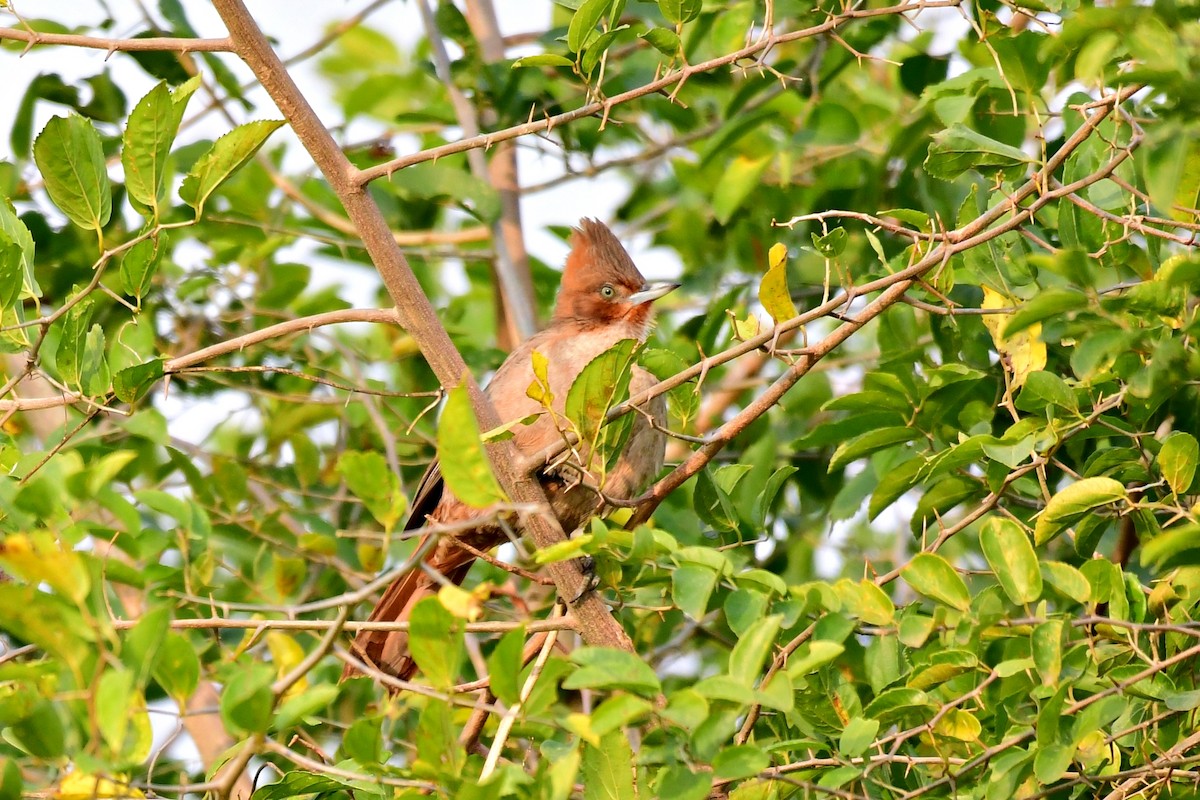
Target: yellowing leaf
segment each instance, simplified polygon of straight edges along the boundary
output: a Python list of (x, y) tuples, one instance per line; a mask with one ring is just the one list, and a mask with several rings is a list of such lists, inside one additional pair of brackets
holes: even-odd
[(784, 264), (787, 256), (787, 247), (781, 243), (776, 243), (769, 249), (768, 258), (769, 268), (773, 269)]
[[(1005, 367), (1012, 375), (1011, 387), (1015, 389), (1021, 387), (1031, 373), (1043, 369), (1047, 362), (1046, 344), (1040, 340), (1041, 324), (1035, 323), (1009, 338), (1003, 335), (1005, 315), (995, 314), (984, 314), (983, 321), (991, 335)], [(984, 299), (981, 307), (986, 310), (1012, 307), (1016, 304), (1015, 300), (984, 285)]]
[(119, 783), (76, 769), (63, 777), (54, 796), (58, 800), (93, 800), (99, 798), (144, 798), (145, 794), (136, 789), (129, 787), (127, 783)]
[(960, 709), (952, 708), (945, 713), (935, 726), (934, 733), (939, 736), (966, 742), (976, 741), (979, 737), (981, 732), (981, 724), (975, 716), (969, 712)]
[(551, 408), (554, 401), (554, 396), (550, 388), (548, 376), (548, 360), (545, 355), (534, 349), (531, 355), (531, 363), (535, 378), (526, 391), (526, 395), (546, 408)]
[(31, 534), (11, 534), (0, 540), (0, 567), (32, 584), (45, 582), (59, 594), (77, 603), (81, 603), (90, 590), (90, 578), (86, 566), (79, 554), (66, 547), (49, 533), (39, 532)]
[[(266, 633), (266, 642), (276, 668), (277, 678), (281, 678), (288, 674), (302, 661), (305, 656), (304, 649), (290, 636), (277, 630)], [(301, 693), (309, 687), (306, 677), (302, 677), (293, 684), (284, 695), (284, 699), (288, 699)]]
[(733, 318), (734, 334), (736, 339), (743, 341), (754, 337), (759, 333), (760, 327), (758, 318), (751, 313), (745, 320), (738, 320), (735, 315)]
[(486, 582), (469, 591), (453, 584), (444, 585), (439, 588), (438, 599), (442, 604), (453, 616), (472, 622), (477, 620), (482, 616), (483, 608), (482, 604), (491, 594), (491, 585)]
[(791, 299), (787, 283), (786, 264), (786, 247), (778, 243), (769, 250), (769, 268), (759, 287), (759, 299), (764, 308), (776, 323), (798, 316), (798, 312)]

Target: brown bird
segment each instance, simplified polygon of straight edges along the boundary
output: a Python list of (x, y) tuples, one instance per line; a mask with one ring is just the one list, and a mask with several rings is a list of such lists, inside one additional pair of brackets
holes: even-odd
[[(526, 456), (563, 439), (553, 417), (526, 392), (535, 379), (531, 357), (535, 350), (546, 358), (554, 409), (560, 421), (569, 388), (587, 364), (625, 338), (644, 341), (650, 330), (652, 302), (678, 287), (673, 283), (647, 283), (615, 235), (601, 222), (585, 218), (574, 231), (551, 324), (510, 353), (485, 390), (504, 424), (541, 413), (532, 424), (515, 429), (515, 443)], [(665, 403), (661, 395), (633, 416), (630, 435), (615, 465), (605, 473), (601, 489), (607, 497), (626, 499), (637, 496), (662, 468), (666, 437), (647, 420), (646, 413), (661, 427), (665, 419)], [(455, 538), (483, 552), (508, 540), (502, 528), (491, 518), (454, 536), (441, 536), (430, 549), (424, 563), (452, 583), (461, 584), (476, 556), (455, 542)], [(568, 535), (601, 509), (604, 502), (595, 489), (581, 484), (579, 470), (548, 470), (540, 477), (553, 511)], [(444, 486), (437, 461), (431, 464), (417, 487), (406, 531), (431, 523), (454, 524), (485, 517), (484, 513), (461, 502)], [(402, 679), (409, 679), (417, 668), (408, 652), (406, 631), (360, 631), (353, 646), (357, 656), (386, 673)], [(416, 567), (392, 582), (370, 616), (371, 621), (407, 620), (417, 602), (436, 593), (440, 584), (424, 570)], [(630, 394), (642, 392), (657, 382), (651, 374), (639, 367), (632, 368)], [(343, 678), (356, 672), (347, 665)], [(434, 534), (423, 537), (418, 549)], [(588, 483), (597, 484), (594, 472)]]

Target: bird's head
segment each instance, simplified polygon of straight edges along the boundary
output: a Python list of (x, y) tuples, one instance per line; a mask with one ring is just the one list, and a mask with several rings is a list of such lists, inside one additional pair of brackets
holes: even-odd
[(653, 301), (677, 288), (679, 284), (663, 282), (647, 283), (624, 248), (609, 228), (596, 220), (584, 218), (572, 232), (570, 253), (565, 264), (553, 322), (573, 322), (577, 324), (596, 325), (618, 322), (627, 322), (637, 327), (644, 333), (649, 324)]

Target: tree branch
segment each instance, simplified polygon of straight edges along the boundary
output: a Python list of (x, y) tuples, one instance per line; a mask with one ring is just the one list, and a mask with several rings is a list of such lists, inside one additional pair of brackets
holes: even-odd
[[(500, 426), (499, 417), (474, 380), (396, 244), (381, 211), (365, 191), (356, 171), (293, 81), (241, 0), (215, 0), (214, 5), (226, 24), (238, 52), (259, 79), (331, 185), (358, 230), (396, 306), (399, 320), (418, 345), (443, 387), (465, 382), (471, 396), (473, 409), (483, 431)], [(548, 564), (548, 571), (556, 583), (560, 596), (569, 601), (580, 598), (573, 606), (584, 642), (633, 651), (632, 643), (599, 596), (583, 591), (588, 582), (575, 561)], [(539, 482), (516, 469), (522, 455), (513, 442), (497, 442), (486, 448), (498, 481), (514, 501), (549, 507)], [(553, 514), (537, 514), (528, 516), (525, 529), (537, 547), (544, 548), (565, 540), (565, 535)]]
[(692, 76), (733, 64), (740, 60), (768, 50), (780, 44), (812, 37), (827, 33), (854, 19), (901, 14), (939, 7), (957, 7), (962, 0), (922, 0), (921, 2), (905, 3), (877, 9), (856, 9), (832, 16), (820, 25), (779, 35), (771, 34), (740, 50), (693, 65), (686, 65), (679, 70), (639, 87), (536, 122), (532, 121), (490, 133), (474, 136), (428, 149), (369, 168), (355, 171), (352, 180), (361, 186), (411, 165), (478, 148), (489, 148), (499, 143), (534, 133), (548, 133), (558, 126), (586, 117), (602, 114), (606, 119), (614, 107), (685, 82)]
[(129, 39), (95, 37), (73, 34), (59, 34), (5, 27), (0, 29), (0, 40), (23, 41), (30, 47), (45, 45), (58, 45), (103, 50), (109, 53), (120, 51), (131, 52), (164, 51), (183, 53), (194, 52), (229, 52), (234, 49), (232, 41), (229, 37), (212, 39), (173, 37), (153, 37)]

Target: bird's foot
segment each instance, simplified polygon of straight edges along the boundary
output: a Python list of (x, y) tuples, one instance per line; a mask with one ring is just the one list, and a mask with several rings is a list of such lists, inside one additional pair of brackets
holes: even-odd
[(569, 605), (574, 605), (598, 587), (599, 583), (599, 577), (596, 572), (596, 568), (595, 559), (590, 556), (584, 556), (578, 559), (580, 572), (585, 577), (585, 582), (576, 596), (569, 601)]

